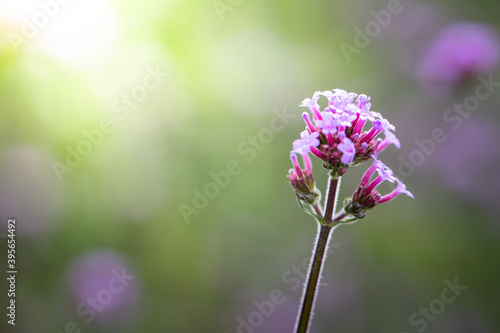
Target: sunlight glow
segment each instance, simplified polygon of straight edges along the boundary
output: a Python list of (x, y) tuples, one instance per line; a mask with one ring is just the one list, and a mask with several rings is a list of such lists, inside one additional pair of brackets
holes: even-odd
[(2, 12), (1, 16), (7, 21), (14, 22), (17, 27), (16, 34), (22, 42), (18, 45), (30, 48), (34, 47), (53, 57), (73, 65), (85, 65), (89, 63), (106, 59), (112, 53), (119, 36), (119, 20), (109, 0), (50, 0), (28, 1), (4, 0), (1, 6)]

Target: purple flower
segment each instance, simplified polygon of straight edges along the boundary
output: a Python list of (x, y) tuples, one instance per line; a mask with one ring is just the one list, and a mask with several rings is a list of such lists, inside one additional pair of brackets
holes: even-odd
[(386, 129), (384, 132), (385, 136), (385, 140), (381, 140), (381, 142), (377, 149), (378, 152), (384, 150), (388, 145), (393, 144), (394, 144), (399, 150), (401, 145), (400, 142), (394, 133), (393, 133), (389, 130)]
[(140, 292), (140, 286), (136, 275), (122, 255), (114, 251), (105, 249), (106, 250), (96, 250), (85, 253), (76, 259), (68, 269), (67, 280), (70, 290), (76, 300), (83, 309), (87, 308), (91, 308), (94, 313), (97, 320), (102, 323), (119, 325), (126, 319), (131, 317), (138, 309)]
[(337, 109), (344, 110), (346, 109), (348, 105), (352, 103), (354, 99), (357, 95), (356, 93), (349, 93), (344, 90), (340, 89), (334, 89), (333, 88), (334, 94), (330, 96), (330, 106), (332, 106)]
[(356, 118), (356, 114), (349, 114), (348, 112), (344, 112), (340, 114), (337, 119), (340, 126), (348, 127), (352, 127), (352, 123)]
[(340, 152), (342, 152), (341, 162), (346, 165), (352, 162), (353, 161), (356, 154), (356, 148), (352, 141), (348, 138), (344, 138), (342, 142), (337, 147)]
[(356, 104), (360, 110), (360, 112), (365, 114), (369, 112), (371, 108), (371, 103), (369, 102), (368, 101), (372, 98), (364, 94), (360, 94), (357, 99), (356, 102)]
[(304, 112), (302, 115), (302, 117), (306, 123), (310, 132), (317, 132), (317, 130), (314, 125), (313, 125), (311, 121), (308, 113)]
[[(373, 155), (374, 160), (373, 164), (369, 167), (363, 176), (360, 184), (357, 190), (352, 197), (350, 203), (345, 208), (346, 212), (360, 218), (364, 217), (364, 211), (371, 209), (378, 204), (392, 200), (399, 194), (403, 193), (413, 198), (413, 196), (410, 192), (406, 190), (406, 186), (397, 178), (393, 176), (393, 171), (381, 161), (377, 159), (377, 154)], [(397, 182), (397, 188), (392, 192), (384, 196), (380, 195), (376, 188), (382, 181)], [(378, 175), (371, 183), (370, 180), (375, 171), (379, 172)]]
[[(394, 126), (376, 112), (371, 111), (370, 97), (363, 94), (358, 94), (339, 89), (334, 89), (330, 91), (318, 91), (314, 93), (312, 98), (306, 99), (302, 102), (301, 106), (309, 107), (315, 121), (311, 121), (308, 113), (303, 113), (303, 118), (307, 126), (307, 130), (301, 133), (301, 138), (294, 141), (292, 153), (305, 154), (311, 153), (323, 160), (325, 168), (332, 170), (332, 174), (339, 176), (346, 172), (349, 165), (355, 165), (370, 159), (373, 154), (385, 148), (388, 144), (392, 143), (399, 147), (399, 141), (390, 131), (394, 131)], [(329, 104), (324, 110), (320, 110), (317, 101), (323, 95), (329, 100)], [(382, 131), (386, 131), (386, 140), (376, 138)], [(371, 125), (364, 133), (363, 128)]]
[[(372, 208), (377, 204), (391, 200), (401, 193), (413, 197), (402, 182), (397, 179), (390, 168), (378, 159), (378, 153), (392, 143), (400, 149), (400, 142), (394, 134), (395, 127), (382, 117), (380, 113), (371, 111), (370, 97), (363, 94), (349, 93), (338, 88), (331, 91), (315, 92), (312, 99), (307, 99), (300, 105), (310, 107), (314, 117), (314, 125), (307, 112), (302, 115), (308, 129), (300, 133), (300, 139), (294, 141), (291, 157), (293, 167), (289, 172), (288, 177), (302, 207), (302, 202), (312, 205), (317, 214), (321, 209), (317, 204), (321, 194), (315, 187), (309, 152), (323, 161), (323, 167), (329, 170), (330, 177), (337, 178), (343, 175), (349, 167), (371, 159), (375, 160), (373, 164), (368, 168), (362, 178), (358, 188), (351, 198), (347, 200), (343, 212), (335, 218), (333, 222), (346, 223), (364, 217), (366, 211)], [(396, 190), (384, 196), (377, 192), (376, 187), (385, 181), (398, 184)], [(321, 111), (317, 102), (320, 96), (324, 96), (329, 99), (329, 105)], [(304, 162), (304, 170), (300, 167), (296, 153), (302, 154)], [(377, 137), (383, 130), (385, 134), (385, 140)], [(371, 124), (371, 128), (363, 131), (364, 126)], [(379, 175), (371, 180), (376, 170)], [(332, 222), (328, 216), (327, 224)]]
[(434, 84), (438, 83), (444, 83), (447, 90), (457, 81), (465, 77), (478, 75), (492, 71), (498, 64), (500, 57), (500, 48), (498, 36), (495, 30), (490, 26), (483, 24), (462, 22), (450, 25), (444, 28), (438, 36), (432, 41), (421, 60), (416, 70), (416, 78), (425, 86), (432, 85), (428, 88), (435, 90), (440, 87)]
[(378, 203), (381, 203), (389, 201), (393, 199), (400, 194), (405, 194), (410, 197), (414, 198), (413, 194), (407, 190), (405, 185), (398, 179), (396, 177), (397, 183), (397, 188), (392, 192), (382, 197)]
[(323, 120), (316, 120), (315, 123), (316, 127), (317, 127), (325, 134), (334, 134), (338, 131), (339, 122), (336, 118), (335, 120), (333, 113), (329, 112), (322, 112)]
[(300, 105), (298, 106), (304, 107), (308, 107), (310, 111), (313, 115), (315, 119), (321, 119), (321, 114), (320, 116), (318, 101), (320, 96), (319, 92), (315, 92), (312, 99), (308, 98), (304, 99)]
[(313, 205), (319, 200), (320, 196), (319, 191), (315, 189), (315, 181), (314, 177), (312, 173), (312, 165), (308, 154), (302, 155), (304, 163), (304, 169), (301, 168), (298, 162), (297, 156), (295, 154), (291, 154), (290, 157), (294, 168), (289, 170), (289, 174), (288, 176), (290, 183), (294, 189), (298, 198), (308, 203)]
[(302, 155), (307, 155), (310, 151), (311, 147), (316, 147), (319, 145), (320, 141), (318, 140), (319, 134), (318, 132), (309, 133), (308, 131), (303, 131), (300, 135), (301, 139), (298, 139), (293, 142), (293, 148), (292, 152), (298, 153)]

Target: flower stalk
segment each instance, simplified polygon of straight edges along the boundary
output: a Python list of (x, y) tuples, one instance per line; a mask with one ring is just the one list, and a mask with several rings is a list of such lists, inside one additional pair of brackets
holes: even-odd
[[(313, 216), (318, 223), (318, 229), (313, 256), (310, 265), (308, 275), (296, 324), (296, 333), (306, 333), (309, 327), (313, 309), (318, 292), (319, 282), (332, 232), (338, 225), (351, 223), (365, 217), (367, 211), (379, 204), (392, 200), (400, 194), (405, 194), (413, 198), (412, 194), (400, 180), (393, 176), (393, 171), (378, 159), (378, 153), (392, 144), (400, 149), (400, 143), (393, 132), (396, 128), (378, 113), (371, 110), (370, 97), (338, 89), (332, 91), (315, 92), (312, 99), (305, 99), (300, 106), (309, 108), (312, 118), (306, 112), (302, 116), (306, 125), (306, 130), (300, 133), (300, 138), (294, 141), (290, 157), (293, 167), (289, 171), (288, 177), (296, 195), (299, 206), (307, 213)], [(371, 159), (373, 163), (364, 174), (357, 189), (351, 197), (344, 200), (342, 210), (335, 212), (341, 177), (350, 167), (358, 165)], [(324, 212), (320, 205), (321, 193), (316, 187), (309, 153), (320, 159), (329, 173), (328, 187)], [(397, 188), (383, 197), (376, 188), (385, 181), (397, 184)], [(328, 105), (322, 112), (317, 102), (322, 95), (328, 99)], [(301, 155), (304, 167), (300, 167), (296, 153)], [(377, 138), (381, 133), (385, 135), (385, 139)], [(372, 180), (375, 173), (379, 175)], [(371, 124), (371, 128), (363, 130)]]
[(315, 299), (318, 292), (319, 282), (325, 259), (328, 247), (331, 232), (333, 231), (335, 225), (332, 221), (333, 212), (335, 211), (336, 202), (338, 195), (338, 191), (340, 183), (340, 178), (330, 177), (328, 189), (328, 193), (326, 207), (323, 219), (324, 223), (318, 223), (318, 231), (313, 255), (308, 272), (308, 278), (304, 289), (302, 303), (297, 323), (296, 332), (299, 333), (305, 333), (308, 329), (312, 313), (314, 309)]

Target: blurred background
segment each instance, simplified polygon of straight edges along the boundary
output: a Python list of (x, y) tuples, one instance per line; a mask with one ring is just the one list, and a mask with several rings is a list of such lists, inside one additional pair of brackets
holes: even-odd
[[(416, 195), (414, 200), (405, 196), (376, 208), (358, 223), (336, 229), (326, 264), (311, 332), (500, 332), (499, 243), (500, 147), (499, 2), (491, 1), (394, 1), (308, 2), (225, 0), (218, 1), (4, 0), (0, 1), (0, 230), (1, 270), (7, 272), (7, 219), (16, 217), (16, 326), (9, 325), (2, 312), (1, 332), (291, 332), (301, 297), (301, 289), (316, 230), (315, 222), (300, 210), (287, 178), (290, 146), (304, 128), (298, 105), (315, 91), (339, 88), (372, 96), (372, 108), (394, 123), (403, 147), (384, 150), (383, 159)], [(351, 195), (367, 165), (351, 169), (343, 178), (340, 199)], [(318, 159), (313, 162), (318, 186), (323, 189), (327, 178)], [(1, 307), (6, 312), (8, 283), (1, 278)]]

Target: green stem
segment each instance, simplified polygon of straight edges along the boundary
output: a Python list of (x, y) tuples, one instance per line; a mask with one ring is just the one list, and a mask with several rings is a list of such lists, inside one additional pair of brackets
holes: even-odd
[(296, 333), (306, 333), (308, 329), (312, 312), (313, 310), (318, 287), (319, 278), (320, 278), (326, 252), (328, 245), (331, 232), (337, 223), (332, 223), (332, 218), (336, 204), (338, 189), (340, 182), (339, 178), (330, 177), (329, 181), (328, 192), (324, 217), (325, 224), (318, 224), (318, 232), (313, 256), (309, 269), (307, 282), (303, 293), (302, 304), (296, 326)]
[(315, 204), (313, 207), (313, 208), (318, 216), (322, 216), (322, 213), (321, 208), (319, 204)]

